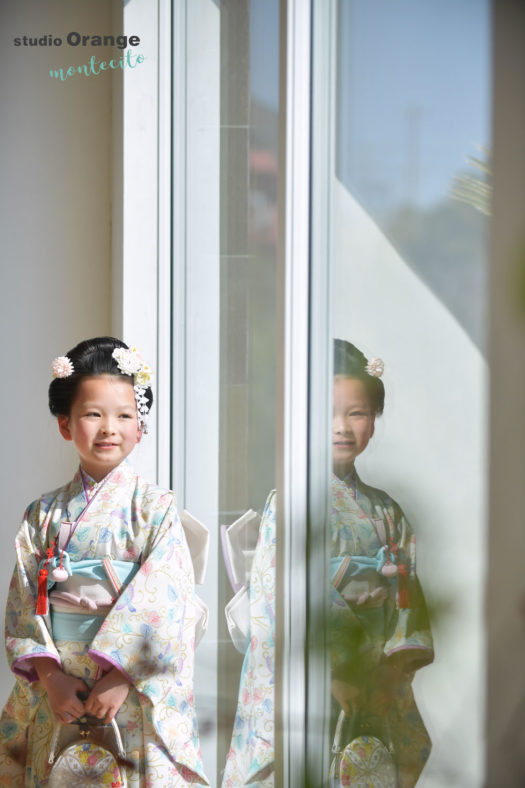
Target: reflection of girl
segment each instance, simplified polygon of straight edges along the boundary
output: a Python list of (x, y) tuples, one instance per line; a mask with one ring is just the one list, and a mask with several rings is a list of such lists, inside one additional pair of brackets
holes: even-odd
[(245, 785), (255, 788), (274, 788), (274, 692), (275, 652), (275, 558), (276, 536), (276, 494), (273, 490), (268, 497), (262, 516), (249, 579), (249, 585), (244, 596), (242, 588), (234, 599), (241, 599), (245, 608), (243, 613), (229, 614), (242, 630), (245, 622), (249, 620), (249, 629), (245, 632), (245, 655), (241, 673), (238, 702), (233, 731), (221, 788), (240, 788)]
[(0, 785), (37, 787), (47, 784), (49, 746), (56, 722), (69, 723), (86, 712), (109, 723), (115, 716), (123, 735), (127, 758), (134, 765), (126, 768), (125, 784), (131, 788), (207, 784), (202, 770), (193, 703), (193, 652), (197, 617), (192, 562), (172, 493), (143, 480), (134, 473), (126, 458), (140, 440), (152, 399), (148, 368), (137, 353), (118, 340), (106, 337), (83, 342), (53, 364), (54, 378), (49, 390), (49, 403), (63, 437), (73, 442), (80, 459), (80, 468), (71, 482), (31, 503), (16, 538), (17, 563), (10, 586), (6, 619), (6, 643), (9, 662), (18, 679), (0, 719)]
[(378, 358), (370, 362), (350, 343), (336, 339), (334, 361), (333, 478), (332, 485), (331, 554), (332, 596), (330, 622), (332, 669), (332, 693), (336, 701), (354, 721), (353, 735), (368, 734), (390, 739), (393, 746), (402, 788), (409, 788), (415, 784), (429, 754), (430, 742), (414, 702), (411, 686), (414, 671), (433, 660), (432, 642), (423, 599), (415, 573), (415, 544), (414, 537), (400, 507), (385, 492), (362, 483), (355, 469), (354, 461), (366, 448), (374, 433), (375, 417), (383, 412), (384, 388), (380, 378), (383, 366)]

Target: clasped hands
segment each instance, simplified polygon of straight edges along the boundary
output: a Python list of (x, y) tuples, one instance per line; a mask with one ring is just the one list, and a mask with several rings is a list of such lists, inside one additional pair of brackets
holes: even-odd
[[(89, 691), (83, 679), (66, 674), (54, 660), (42, 657), (33, 661), (33, 665), (42, 684), (47, 694), (51, 708), (57, 720), (63, 723), (70, 723), (85, 714), (89, 714), (107, 723), (111, 722), (126, 699), (130, 687), (129, 683), (118, 669), (113, 668), (99, 679)], [(84, 702), (81, 698), (87, 694), (87, 698)]]

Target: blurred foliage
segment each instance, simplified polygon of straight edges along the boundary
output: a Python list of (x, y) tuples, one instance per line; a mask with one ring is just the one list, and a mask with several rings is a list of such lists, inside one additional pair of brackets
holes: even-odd
[(516, 285), (514, 290), (518, 304), (518, 308), (523, 315), (525, 312), (525, 238), (522, 238), (516, 256), (515, 267), (516, 265)]
[(491, 177), (491, 169), (490, 152), (482, 146), (478, 146), (478, 149), (483, 156), (485, 160), (475, 157), (468, 157), (466, 162), (483, 176), (479, 178), (469, 174), (457, 176), (453, 179), (451, 190), (451, 196), (455, 199), (472, 207), (487, 216), (491, 215), (492, 190)]

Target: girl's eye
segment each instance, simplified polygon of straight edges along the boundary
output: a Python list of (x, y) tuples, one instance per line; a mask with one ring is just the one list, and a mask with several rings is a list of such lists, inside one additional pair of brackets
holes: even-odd
[(131, 414), (121, 414), (120, 418), (127, 419), (129, 419), (133, 418)]
[(97, 412), (88, 412), (86, 415), (89, 417), (98, 417), (100, 414)]

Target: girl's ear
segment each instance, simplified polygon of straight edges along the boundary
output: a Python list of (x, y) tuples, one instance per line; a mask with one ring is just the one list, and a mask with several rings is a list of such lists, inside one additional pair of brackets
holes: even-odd
[(375, 413), (372, 417), (371, 430), (370, 435), (370, 439), (373, 437), (375, 429)]
[(137, 444), (140, 443), (141, 439), (143, 435), (143, 426), (142, 426), (138, 428), (138, 429), (136, 441)]
[(65, 440), (72, 441), (72, 436), (69, 427), (69, 417), (62, 415), (57, 415), (57, 420), (59, 431), (62, 436)]

